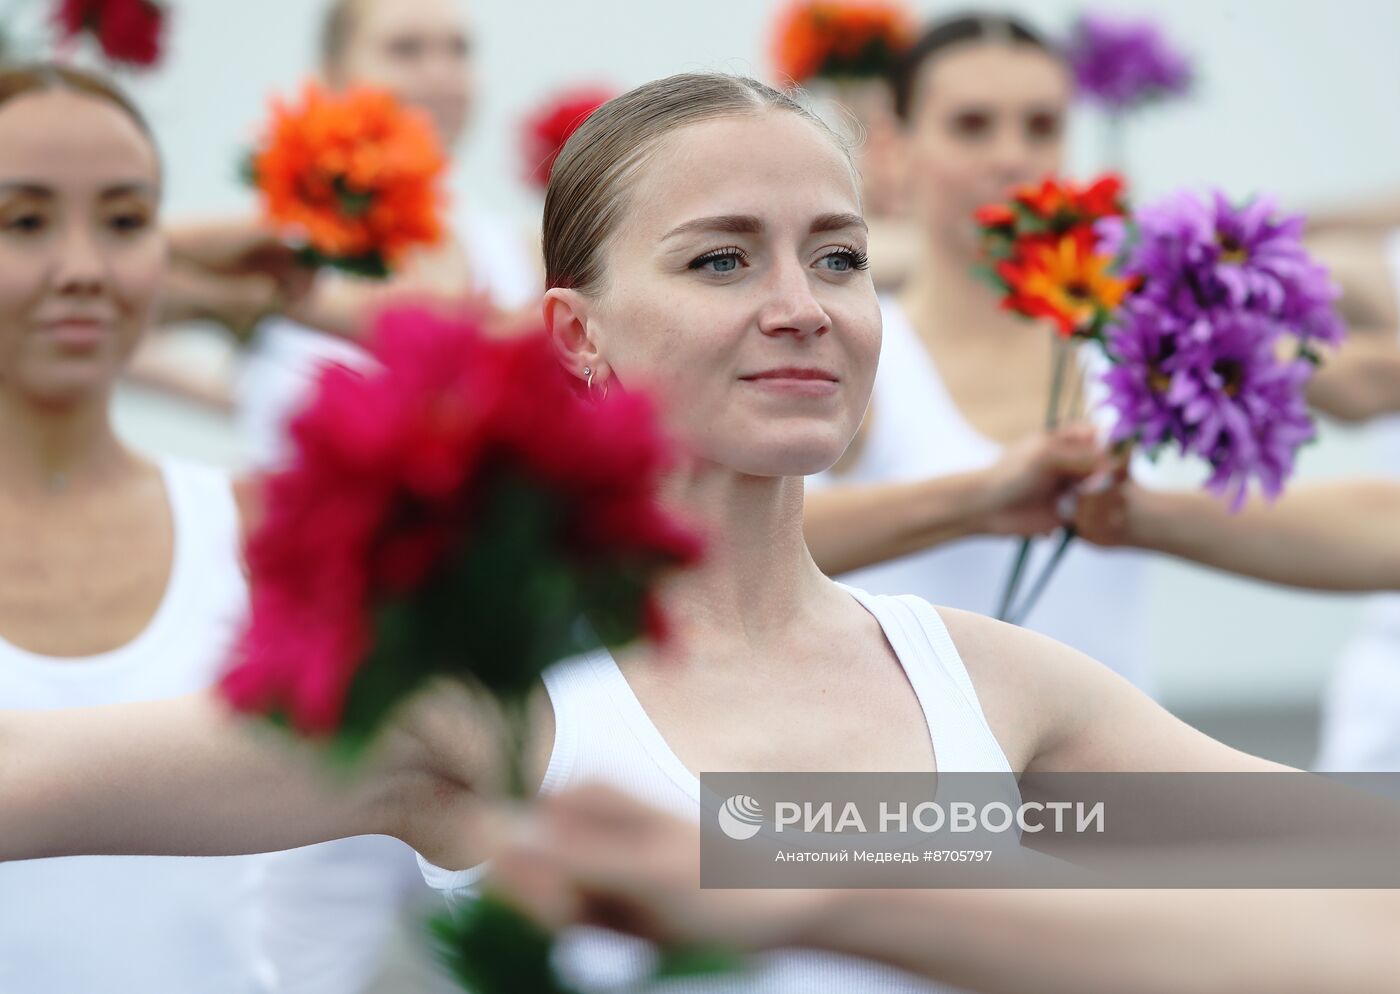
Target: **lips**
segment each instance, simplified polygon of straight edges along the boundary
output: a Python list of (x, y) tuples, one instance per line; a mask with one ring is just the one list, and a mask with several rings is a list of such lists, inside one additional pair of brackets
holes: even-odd
[(816, 367), (785, 367), (739, 377), (744, 380), (798, 380), (839, 382), (839, 378), (831, 372)]
[(40, 325), (41, 330), (61, 346), (68, 348), (85, 348), (94, 346), (106, 338), (111, 328), (110, 322), (91, 317), (81, 316), (74, 316), (43, 321)]
[(772, 398), (809, 402), (814, 400), (827, 401), (839, 395), (840, 385), (838, 377), (830, 371), (815, 367), (781, 367), (739, 377), (740, 381), (748, 385), (750, 389)]

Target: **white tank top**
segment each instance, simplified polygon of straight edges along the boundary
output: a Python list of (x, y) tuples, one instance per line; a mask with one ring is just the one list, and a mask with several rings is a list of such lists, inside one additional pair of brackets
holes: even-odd
[[(870, 427), (856, 463), (841, 474), (821, 473), (807, 479), (811, 489), (843, 485), (920, 480), (986, 468), (1000, 458), (1002, 447), (973, 428), (955, 405), (929, 351), (895, 300), (882, 298), (883, 342), (873, 395)], [(1075, 541), (1025, 625), (1090, 655), (1150, 692), (1146, 661), (1146, 556), (1127, 549), (1102, 549)], [(848, 573), (840, 579), (876, 593), (912, 593), (933, 603), (994, 615), (1020, 539), (1013, 537), (980, 536), (952, 542)], [(1055, 538), (1038, 539), (1021, 585), (1025, 595), (1055, 545)], [(1098, 377), (1086, 376), (1091, 406), (1097, 399), (1092, 387)]]
[[(687, 818), (697, 818), (701, 801), (701, 782), (670, 749), (607, 650), (598, 650), (553, 666), (544, 678), (555, 717), (555, 739), (541, 790), (544, 794), (586, 782), (604, 781), (655, 806)], [(921, 704), (940, 772), (1004, 772), (1013, 791), (1013, 772), (982, 711), (975, 688), (940, 616), (927, 602), (913, 596), (877, 596), (849, 587), (845, 588), (878, 620)], [(679, 986), (669, 981), (664, 990), (700, 994), (741, 991), (745, 994), (812, 994), (819, 991), (852, 994), (931, 994), (949, 989), (865, 960), (815, 951), (781, 951), (756, 958), (753, 969), (739, 977), (708, 978)], [(599, 929), (576, 928), (561, 936), (560, 964), (583, 989), (635, 980), (646, 966), (649, 954), (647, 944)], [(453, 872), (418, 858), (427, 883), (453, 900), (469, 899), (485, 871), (484, 865)]]
[[(1318, 770), (1345, 772), (1400, 772), (1400, 593), (1386, 592), (1368, 597), (1360, 622), (1339, 654), (1322, 702), (1319, 750), (1315, 763)], [(1370, 427), (1377, 446), (1381, 474), (1400, 479), (1400, 414), (1391, 414), (1376, 420)], [(1400, 229), (1389, 237), (1386, 250), (1394, 284), (1400, 294)]]
[[(273, 318), (263, 322), (239, 374), (236, 388), (237, 418), (255, 464), (265, 468), (276, 464), (286, 453), (285, 429), (289, 420), (307, 402), (320, 369), (332, 363), (356, 367), (368, 361), (365, 351), (348, 341), (282, 318)], [(510, 228), (492, 216), (475, 210), (464, 210), (455, 221), (454, 230), (469, 254), (476, 291), (487, 294), (496, 305), (508, 310), (524, 306), (540, 293), (535, 267)]]
[[(240, 994), (260, 989), (250, 968), (248, 908), (242, 902), (254, 857), (187, 858), (90, 856), (0, 863), (0, 990), (8, 994), (144, 994), (197, 991), (201, 994)], [(219, 676), (246, 609), (247, 591), (240, 564), (238, 515), (227, 473), (178, 461), (161, 464), (175, 531), (172, 568), (163, 598), (146, 628), (128, 644), (92, 657), (55, 659), (27, 651), (0, 639), (0, 709), (39, 710), (178, 697), (206, 688)]]

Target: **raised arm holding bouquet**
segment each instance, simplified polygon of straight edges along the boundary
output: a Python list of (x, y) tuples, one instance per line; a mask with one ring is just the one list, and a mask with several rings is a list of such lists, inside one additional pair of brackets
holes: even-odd
[[(1337, 293), (1325, 270), (1308, 255), (1302, 243), (1303, 217), (1280, 215), (1272, 198), (1259, 196), (1236, 206), (1219, 190), (1204, 198), (1183, 190), (1146, 206), (1130, 217), (1106, 219), (1097, 228), (1100, 249), (1118, 258), (1117, 268), (1134, 288), (1109, 317), (1100, 339), (1111, 367), (1106, 374), (1107, 404), (1117, 419), (1109, 438), (1122, 451), (1133, 445), (1153, 457), (1169, 448), (1202, 459), (1211, 469), (1206, 488), (1227, 500), (1232, 511), (1242, 507), (1253, 483), (1268, 500), (1277, 498), (1292, 473), (1297, 450), (1315, 436), (1305, 399), (1306, 387), (1325, 350), (1340, 345), (1344, 330), (1333, 306)], [(1027, 611), (1055, 568), (1053, 559), (1029, 596)]]

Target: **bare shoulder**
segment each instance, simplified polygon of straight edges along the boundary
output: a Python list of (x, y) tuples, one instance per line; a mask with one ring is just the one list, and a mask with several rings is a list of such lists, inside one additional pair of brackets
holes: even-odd
[(987, 718), (1016, 770), (1050, 772), (1120, 771), (1230, 771), (1276, 769), (1280, 767), (1223, 745), (1181, 721), (1116, 672), (1081, 652), (1044, 635), (968, 612), (940, 607), (940, 613), (972, 679)]

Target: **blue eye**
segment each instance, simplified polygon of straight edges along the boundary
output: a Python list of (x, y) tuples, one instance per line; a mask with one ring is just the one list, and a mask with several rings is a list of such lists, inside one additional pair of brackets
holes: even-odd
[(842, 249), (833, 252), (821, 258), (818, 262), (830, 271), (842, 273), (867, 269), (869, 264), (866, 253), (854, 250)]
[(708, 268), (710, 272), (718, 274), (727, 274), (735, 272), (745, 263), (745, 256), (738, 248), (725, 248), (704, 254), (689, 263), (688, 268), (692, 270), (699, 270)]

